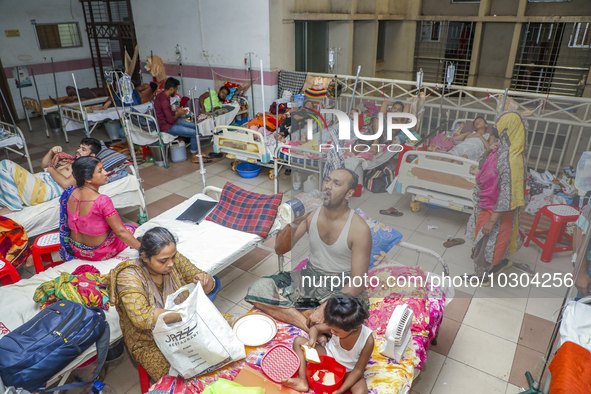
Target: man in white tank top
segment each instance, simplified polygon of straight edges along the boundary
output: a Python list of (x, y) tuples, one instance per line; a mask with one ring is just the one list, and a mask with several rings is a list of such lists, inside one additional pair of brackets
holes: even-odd
[[(368, 305), (368, 300), (365, 288), (365, 280), (369, 267), (372, 243), (371, 232), (367, 224), (361, 217), (348, 207), (348, 201), (353, 195), (358, 182), (358, 176), (353, 172), (346, 169), (338, 169), (330, 173), (324, 181), (323, 188), (327, 195), (322, 207), (295, 222), (293, 228), (295, 233), (291, 234), (292, 226), (288, 226), (277, 236), (275, 249), (278, 254), (285, 254), (307, 233), (309, 234), (310, 250), (309, 261), (306, 267), (300, 271), (282, 272), (276, 275), (262, 278), (250, 286), (245, 300), (276, 319), (293, 325), (307, 331), (311, 326), (324, 322), (324, 309), (326, 300), (335, 292), (339, 291), (357, 297)], [(352, 281), (359, 276), (362, 280)]]

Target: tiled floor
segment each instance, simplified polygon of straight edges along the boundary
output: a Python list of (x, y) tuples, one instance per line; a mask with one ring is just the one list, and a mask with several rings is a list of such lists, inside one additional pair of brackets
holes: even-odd
[[(552, 319), (559, 307), (564, 293), (563, 288), (538, 289), (529, 287), (516, 289), (494, 287), (473, 289), (463, 286), (456, 289), (455, 299), (447, 306), (439, 334), (437, 346), (430, 346), (428, 361), (413, 385), (412, 392), (416, 394), (465, 393), (518, 393), (526, 384), (524, 372), (531, 371), (535, 378), (542, 364), (542, 356), (546, 349), (553, 327)], [(359, 207), (372, 217), (398, 229), (403, 235), (405, 241), (429, 248), (442, 255), (449, 265), (452, 276), (473, 272), (470, 243), (448, 249), (442, 245), (449, 236), (464, 237), (468, 215), (444, 209), (433, 209), (423, 206), (418, 213), (412, 213), (409, 206), (410, 195), (373, 194), (365, 190), (361, 197), (352, 199), (350, 205), (353, 209)], [(169, 170), (144, 163), (139, 171), (144, 180), (149, 216), (153, 217), (176, 205), (203, 189), (198, 165), (187, 162), (173, 164)], [(262, 276), (278, 272), (276, 257), (258, 249), (245, 256), (220, 273), (222, 288), (214, 303), (220, 311), (236, 314), (245, 314), (250, 307), (243, 299), (250, 284)], [(255, 179), (243, 179), (230, 169), (230, 161), (225, 159), (206, 165), (207, 184), (221, 187), (228, 181), (253, 192), (272, 193), (273, 187), (265, 169)], [(36, 132), (30, 133), (25, 124), (21, 123), (36, 170), (46, 151), (56, 144), (63, 145), (67, 152), (74, 152), (83, 132), (70, 133), (70, 144), (65, 144), (63, 134), (52, 134), (46, 139), (42, 123), (37, 118), (33, 123)], [(522, 249), (513, 256), (513, 260), (531, 264), (539, 274), (572, 272), (569, 253), (557, 254), (549, 264), (539, 261), (540, 250), (533, 245)], [(140, 392), (136, 369), (130, 358), (126, 356), (124, 362), (109, 370), (106, 379), (120, 394), (136, 394)], [(415, 262), (415, 253), (395, 247), (388, 253), (387, 258), (409, 265)], [(296, 250), (286, 256), (286, 264), (294, 266), (307, 256), (308, 247), (304, 238)], [(401, 217), (392, 217), (379, 214), (379, 210), (393, 206), (405, 214)], [(137, 209), (124, 209), (120, 211), (123, 220), (131, 222), (137, 220)], [(290, 196), (290, 178), (282, 174), (279, 180), (280, 189)], [(419, 262), (423, 268), (437, 270), (433, 259), (422, 257)], [(99, 128), (92, 136), (106, 139), (106, 132)], [(438, 229), (428, 230), (430, 225), (435, 225)]]

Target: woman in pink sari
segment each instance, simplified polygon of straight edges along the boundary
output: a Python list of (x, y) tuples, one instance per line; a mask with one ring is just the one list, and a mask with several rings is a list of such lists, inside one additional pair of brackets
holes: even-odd
[(128, 247), (139, 249), (140, 243), (133, 235), (136, 227), (122, 222), (110, 198), (98, 192), (100, 186), (107, 184), (107, 174), (98, 158), (89, 156), (77, 158), (72, 165), (72, 172), (76, 182), (76, 186), (71, 186), (65, 190), (60, 199), (60, 256), (66, 261), (76, 258), (93, 261), (107, 260), (115, 256)]
[(513, 111), (506, 111), (497, 116), (497, 128), (499, 132), (498, 143), (492, 144), (481, 160), (481, 167), (476, 178), (477, 184), (474, 190), (474, 211), (468, 223), (466, 234), (475, 241), (472, 256), (476, 273), (465, 276), (465, 280), (477, 279), (482, 286), (489, 286), (491, 276), (510, 266), (512, 262), (507, 258), (522, 246), (522, 231), (519, 224), (519, 209), (526, 205), (525, 187), (527, 166), (526, 159), (526, 141), (528, 133), (528, 124), (520, 113)]

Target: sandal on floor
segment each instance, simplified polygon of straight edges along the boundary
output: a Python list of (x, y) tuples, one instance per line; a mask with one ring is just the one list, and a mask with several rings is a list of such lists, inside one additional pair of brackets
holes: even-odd
[(210, 152), (208, 156), (210, 159), (217, 158), (221, 158), (223, 157), (223, 153), (216, 153)]
[(392, 216), (398, 217), (403, 215), (403, 213), (392, 207), (389, 208), (385, 210), (380, 210), (379, 213), (383, 215)]
[(455, 238), (451, 239), (447, 240), (449, 241), (444, 242), (443, 246), (447, 248), (454, 247), (452, 246), (460, 245), (465, 243), (465, 240), (461, 238)]
[(286, 169), (284, 173), (286, 176), (292, 175), (291, 174), (291, 169)]

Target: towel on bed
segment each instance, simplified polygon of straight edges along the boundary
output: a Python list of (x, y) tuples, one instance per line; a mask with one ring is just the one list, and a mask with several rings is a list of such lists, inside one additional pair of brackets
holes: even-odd
[(17, 164), (9, 160), (4, 160), (0, 162), (0, 205), (7, 207), (14, 211), (20, 211), (26, 206), (33, 206), (59, 197), (63, 190), (53, 179), (48, 173), (43, 172), (36, 174), (32, 174)]
[(266, 238), (274, 222), (277, 213), (277, 209), (282, 199), (282, 192), (272, 195), (266, 195), (254, 193), (243, 189), (227, 181), (220, 197), (219, 203), (206, 219), (207, 220), (232, 229), (257, 235)]

